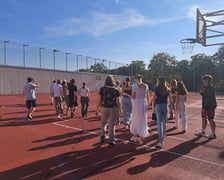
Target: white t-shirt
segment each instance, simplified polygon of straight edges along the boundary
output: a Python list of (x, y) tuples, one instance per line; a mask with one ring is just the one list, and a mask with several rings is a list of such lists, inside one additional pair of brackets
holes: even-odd
[(55, 97), (61, 97), (62, 86), (59, 84), (55, 84), (53, 87), (54, 98)]
[(89, 91), (89, 88), (80, 88), (80, 95), (83, 97), (88, 97), (89, 93), (88, 95)]
[(24, 87), (24, 94), (26, 98), (26, 100), (35, 100), (36, 99), (35, 90), (35, 89), (37, 85), (30, 82), (30, 83), (27, 82)]

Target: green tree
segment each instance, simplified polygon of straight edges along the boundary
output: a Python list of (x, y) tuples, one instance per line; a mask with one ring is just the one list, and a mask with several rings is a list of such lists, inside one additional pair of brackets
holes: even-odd
[(165, 76), (167, 80), (168, 81), (169, 81), (174, 78), (180, 79), (180, 75), (176, 69), (177, 63), (178, 63), (175, 57), (163, 52), (161, 52), (153, 56), (148, 67), (148, 69), (150, 72), (151, 77), (152, 81), (154, 81), (160, 76)]
[(216, 72), (215, 70), (217, 79), (218, 82), (224, 79), (224, 70), (223, 72), (224, 66), (224, 46), (221, 46), (216, 53), (212, 56), (212, 60), (213, 64), (215, 64), (216, 68)]
[(216, 72), (216, 67), (212, 60), (211, 56), (209, 56), (205, 54), (197, 54), (191, 57), (191, 59), (192, 59), (190, 63), (190, 67), (192, 76), (192, 90), (194, 91), (198, 91), (200, 89), (201, 83), (201, 76), (205, 75), (206, 74), (211, 74), (214, 78), (216, 77), (215, 70)]
[(96, 63), (98, 64), (91, 65), (91, 66), (90, 68), (91, 72), (100, 73), (108, 73), (108, 67), (106, 66), (102, 63)]

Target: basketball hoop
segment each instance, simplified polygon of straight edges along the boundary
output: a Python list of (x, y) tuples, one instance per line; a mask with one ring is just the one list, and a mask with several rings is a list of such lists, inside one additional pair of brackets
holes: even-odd
[(196, 39), (190, 38), (186, 39), (184, 39), (180, 40), (182, 50), (182, 54), (192, 54), (193, 52), (194, 44), (196, 43)]

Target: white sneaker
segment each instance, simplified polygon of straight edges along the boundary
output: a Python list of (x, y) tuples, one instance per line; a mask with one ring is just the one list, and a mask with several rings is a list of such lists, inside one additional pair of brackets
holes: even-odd
[(163, 143), (157, 143), (157, 144), (156, 148), (161, 149), (163, 145)]
[(62, 120), (63, 119), (60, 114), (59, 116), (58, 114), (57, 118), (60, 120)]
[(212, 134), (214, 133), (211, 134), (207, 137), (210, 139), (216, 139), (216, 137), (217, 139), (216, 134)]
[(132, 136), (130, 140), (130, 141), (137, 142), (139, 140), (134, 136)]

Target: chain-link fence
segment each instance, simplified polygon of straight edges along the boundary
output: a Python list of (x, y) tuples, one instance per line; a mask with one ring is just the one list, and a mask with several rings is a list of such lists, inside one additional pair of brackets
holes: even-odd
[(49, 49), (45, 47), (35, 47), (31, 45), (26, 44), (22, 44), (11, 41), (6, 40), (4, 41), (0, 41), (0, 64), (3, 65), (15, 66), (24, 67), (30, 67), (44, 69), (48, 69), (68, 71), (90, 72), (96, 73), (128, 75), (123, 69), (128, 65), (112, 61), (82, 55), (69, 52), (64, 52), (60, 50), (54, 49)]

